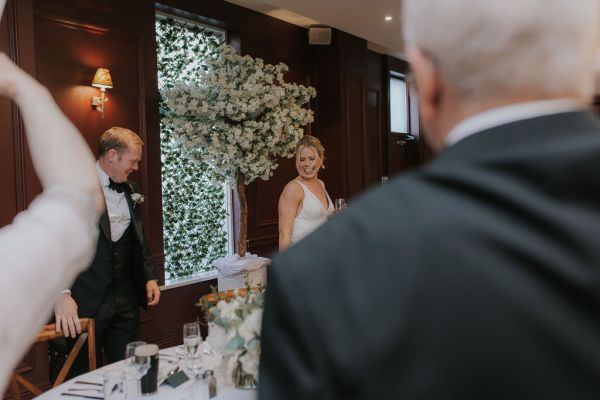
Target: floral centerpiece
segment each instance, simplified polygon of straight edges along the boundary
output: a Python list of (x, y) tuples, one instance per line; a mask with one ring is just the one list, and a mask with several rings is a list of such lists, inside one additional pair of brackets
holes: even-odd
[(238, 255), (244, 257), (247, 235), (247, 207), (244, 186), (257, 178), (266, 180), (272, 175), (278, 164), (278, 157), (293, 157), (296, 143), (304, 133), (303, 127), (313, 121), (313, 112), (303, 106), (316, 96), (315, 88), (284, 82), (284, 73), (289, 69), (283, 62), (276, 65), (265, 64), (262, 59), (237, 55), (232, 47), (226, 44), (219, 47), (207, 59), (205, 68), (198, 78), (197, 83), (177, 82), (172, 88), (164, 89), (162, 93), (171, 111), (167, 116), (174, 128), (174, 134), (186, 149), (202, 151), (189, 151), (190, 157), (198, 157), (212, 165), (214, 173), (218, 178), (235, 181), (240, 202), (240, 232), (238, 244)]
[(260, 335), (264, 302), (265, 287), (261, 286), (253, 289), (248, 288), (234, 291), (232, 295), (221, 298), (215, 293), (212, 300), (203, 300), (201, 306), (205, 309), (209, 328), (209, 333), (207, 340), (211, 348), (218, 354), (223, 355), (225, 363), (222, 367), (225, 373), (229, 373), (234, 384), (239, 387), (252, 387), (258, 385), (258, 372), (260, 353)]

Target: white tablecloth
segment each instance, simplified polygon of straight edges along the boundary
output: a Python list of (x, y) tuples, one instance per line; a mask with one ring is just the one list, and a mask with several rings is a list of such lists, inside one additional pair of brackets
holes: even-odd
[[(90, 390), (70, 392), (68, 393), (92, 396), (103, 397), (102, 393), (94, 391), (94, 389), (103, 389), (99, 386), (76, 384), (75, 381), (84, 381), (98, 383), (102, 383), (102, 377), (105, 372), (116, 369), (124, 369), (123, 361), (110, 364), (65, 382), (57, 387), (42, 394), (35, 398), (41, 400), (90, 400), (83, 397), (61, 396), (61, 393), (65, 393), (70, 388), (86, 388)], [(256, 390), (242, 390), (223, 383), (219, 371), (220, 357), (203, 354), (203, 366), (208, 369), (214, 369), (218, 380), (217, 396), (213, 400), (254, 400), (258, 397)], [(144, 395), (143, 400), (204, 400), (203, 396), (198, 396), (192, 387), (195, 380), (191, 379), (174, 389), (166, 384), (160, 386), (157, 392), (151, 395)], [(159, 362), (159, 379), (167, 372), (178, 365), (187, 373), (184, 360), (177, 362), (175, 356), (175, 348), (160, 349), (160, 355), (164, 355)], [(128, 386), (128, 393), (127, 400), (138, 400), (134, 391), (135, 387), (132, 381)]]

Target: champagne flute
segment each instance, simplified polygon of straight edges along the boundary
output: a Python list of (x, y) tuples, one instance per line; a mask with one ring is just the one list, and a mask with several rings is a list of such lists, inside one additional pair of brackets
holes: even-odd
[(336, 198), (334, 204), (335, 212), (338, 213), (340, 212), (347, 207), (346, 200), (343, 198)]
[(184, 346), (186, 351), (187, 361), (187, 368), (194, 371), (201, 368), (201, 359), (200, 361), (201, 353), (201, 348), (202, 340), (200, 335), (200, 331), (199, 327), (197, 323), (188, 323), (183, 326), (183, 330)]

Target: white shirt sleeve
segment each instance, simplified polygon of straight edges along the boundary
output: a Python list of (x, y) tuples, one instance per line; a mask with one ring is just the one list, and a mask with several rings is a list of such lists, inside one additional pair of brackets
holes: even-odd
[(56, 298), (62, 289), (70, 286), (78, 274), (89, 265), (94, 254), (98, 232), (97, 217), (94, 211), (92, 197), (83, 192), (69, 187), (53, 187), (38, 196), (27, 210), (17, 215), (13, 223), (0, 229), (0, 264), (1, 268), (0, 283), (0, 342), (4, 351), (0, 359), (0, 393), (4, 392), (10, 374), (30, 346), (41, 327), (49, 318)]

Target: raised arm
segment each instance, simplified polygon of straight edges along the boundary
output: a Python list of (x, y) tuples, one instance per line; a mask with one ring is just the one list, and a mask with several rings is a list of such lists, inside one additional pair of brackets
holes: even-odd
[(294, 220), (298, 212), (298, 208), (303, 200), (303, 191), (299, 184), (291, 181), (285, 187), (280, 197), (278, 205), (279, 225), (279, 251), (282, 251), (290, 245)]
[(4, 54), (0, 54), (0, 94), (14, 100), (19, 107), (25, 124), (27, 140), (36, 172), (44, 188), (54, 185), (67, 185), (91, 194), (98, 212), (102, 211), (104, 203), (94, 168), (94, 158), (88, 146), (76, 128), (62, 113), (54, 101), (47, 89), (21, 70)]
[(97, 226), (98, 218), (103, 208), (103, 198), (94, 167), (94, 158), (89, 148), (77, 130), (61, 112), (46, 89), (16, 66), (6, 55), (0, 53), (0, 95), (10, 98), (19, 106), (25, 124), (27, 139), (34, 167), (44, 188), (43, 193), (34, 200), (27, 210), (19, 214), (11, 224), (0, 229), (0, 266), (3, 272), (0, 287), (0, 340), (5, 350), (0, 360), (0, 392), (3, 392), (11, 372), (33, 341), (37, 331), (49, 317), (52, 304), (61, 289), (69, 286), (75, 278), (89, 263), (94, 252), (98, 231)]

